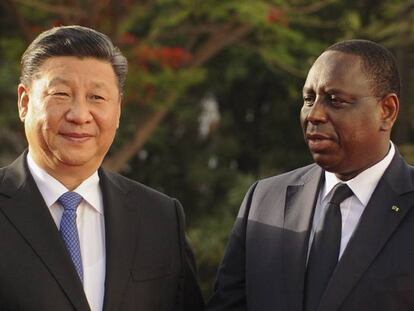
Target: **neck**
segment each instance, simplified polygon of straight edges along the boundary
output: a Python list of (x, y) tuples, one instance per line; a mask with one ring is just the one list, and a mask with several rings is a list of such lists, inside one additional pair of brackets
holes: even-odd
[(32, 153), (31, 155), (32, 159), (38, 166), (44, 170), (50, 175), (64, 185), (69, 191), (73, 191), (75, 189), (84, 181), (96, 172), (98, 168), (96, 165), (86, 165), (88, 164), (80, 165), (68, 165), (63, 163), (47, 162), (41, 160), (43, 159), (37, 159)]
[(94, 171), (89, 174), (71, 174), (68, 172), (60, 172), (46, 170), (47, 172), (61, 183), (70, 191), (72, 191), (78, 187), (81, 183), (92, 175), (95, 171)]
[(364, 166), (354, 168), (351, 170), (346, 171), (342, 172), (337, 172), (335, 173), (336, 177), (342, 181), (347, 181), (355, 177), (362, 172), (383, 160), (387, 155), (390, 150), (391, 146), (391, 142), (388, 138), (388, 141), (384, 143), (381, 149), (377, 154), (378, 155), (371, 158), (370, 158)]

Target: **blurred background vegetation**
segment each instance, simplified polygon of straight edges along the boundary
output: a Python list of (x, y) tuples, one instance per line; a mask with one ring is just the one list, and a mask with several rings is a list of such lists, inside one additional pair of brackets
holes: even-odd
[(384, 44), (395, 54), (400, 66), (403, 83), (401, 113), (392, 138), (410, 162), (414, 162), (414, 139), (413, 108), (414, 88), (410, 87), (414, 72), (414, 1), (404, 0), (383, 1), (379, 0), (342, 1), (332, 0), (130, 0), (1, 0), (0, 9), (0, 166), (9, 163), (27, 147), (16, 109), (16, 90), (19, 74), (19, 59), (26, 46), (40, 32), (53, 26), (75, 24), (92, 27), (109, 35), (129, 59), (129, 72), (121, 126), (114, 144), (105, 162), (105, 166), (175, 197), (183, 203), (187, 217), (188, 233), (195, 251), (204, 293), (207, 297), (211, 292), (215, 273), (224, 249), (229, 232), (244, 194), (254, 180), (283, 172), (311, 161), (302, 139), (298, 117), (301, 104), (301, 90), (308, 68), (324, 48), (339, 40), (354, 38), (370, 39)]

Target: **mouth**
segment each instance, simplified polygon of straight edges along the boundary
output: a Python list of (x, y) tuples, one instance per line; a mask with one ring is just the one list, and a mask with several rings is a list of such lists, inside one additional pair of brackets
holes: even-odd
[(85, 142), (91, 138), (93, 137), (93, 135), (86, 133), (67, 132), (63, 133), (60, 133), (61, 136), (67, 140), (72, 141), (70, 142), (80, 143)]
[(309, 148), (311, 152), (321, 152), (325, 150), (331, 146), (334, 142), (334, 139), (333, 139), (329, 136), (325, 134), (319, 133), (306, 133), (305, 137)]

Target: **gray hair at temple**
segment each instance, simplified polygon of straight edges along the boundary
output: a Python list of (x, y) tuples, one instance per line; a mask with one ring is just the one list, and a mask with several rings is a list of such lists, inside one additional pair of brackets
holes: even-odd
[(372, 41), (360, 39), (353, 39), (336, 43), (326, 49), (325, 51), (335, 51), (361, 56), (363, 69), (367, 75), (373, 82), (371, 83), (373, 92), (376, 96), (381, 97), (394, 92), (399, 98), (400, 96), (401, 83), (397, 63), (395, 58), (391, 52), (383, 46)]
[(34, 78), (36, 78), (36, 74), (42, 64), (50, 57), (63, 56), (72, 56), (80, 58), (85, 58), (90, 57), (109, 62), (113, 69), (117, 78), (119, 91), (122, 96), (128, 69), (127, 60), (120, 50), (113, 44), (109, 37), (93, 29), (76, 25), (72, 26), (65, 26), (55, 27), (40, 34), (28, 47), (24, 53), (21, 60), (21, 74), (20, 81), (24, 84), (29, 85)]

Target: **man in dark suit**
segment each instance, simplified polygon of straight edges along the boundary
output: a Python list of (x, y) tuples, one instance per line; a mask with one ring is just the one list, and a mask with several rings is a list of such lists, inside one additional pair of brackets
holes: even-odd
[(304, 311), (377, 311), (414, 310), (414, 169), (406, 164), (390, 140), (390, 133), (399, 109), (400, 80), (395, 60), (389, 51), (374, 42), (362, 40), (350, 40), (335, 44), (322, 53), (310, 69), (303, 90), (303, 105), (300, 116), (306, 143), (316, 163), (284, 174), (259, 181), (252, 186), (244, 199), (219, 270), (214, 294), (206, 310)]
[(192, 254), (185, 240), (183, 211), (178, 201), (138, 183), (100, 168), (102, 161), (112, 142), (119, 124), (121, 97), (127, 70), (127, 60), (106, 35), (88, 28), (78, 26), (56, 27), (39, 35), (31, 44), (22, 56), (21, 81), (18, 87), (18, 110), (25, 129), (29, 147), (14, 163), (0, 170), (0, 310), (49, 310), (53, 311), (76, 310), (127, 310), (160, 311), (182, 310), (195, 311), (203, 309), (203, 301), (196, 279)]

